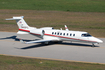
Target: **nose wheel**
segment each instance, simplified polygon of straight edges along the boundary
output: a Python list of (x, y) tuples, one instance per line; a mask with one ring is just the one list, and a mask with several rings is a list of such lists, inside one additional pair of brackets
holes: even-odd
[(92, 47), (95, 47), (94, 43), (92, 43)]

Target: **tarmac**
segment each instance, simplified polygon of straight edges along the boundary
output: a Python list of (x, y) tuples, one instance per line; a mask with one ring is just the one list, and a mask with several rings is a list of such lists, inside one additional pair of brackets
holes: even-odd
[[(18, 39), (19, 37), (23, 39), (24, 41), (28, 41), (40, 39), (36, 37), (31, 35), (18, 35), (14, 32), (0, 32), (0, 54), (3, 55), (21, 56), (24, 57), (35, 58), (46, 59), (57, 60), (70, 61), (81, 62), (94, 63), (98, 63), (105, 64), (105, 43), (99, 44), (96, 45), (96, 47), (91, 47), (92, 44), (84, 43), (72, 42), (72, 43), (69, 41), (65, 41), (62, 43), (57, 43), (48, 45), (44, 45), (40, 43), (30, 44), (26, 44), (20, 43), (19, 39)], [(105, 38), (98, 38), (104, 41), (105, 42)]]

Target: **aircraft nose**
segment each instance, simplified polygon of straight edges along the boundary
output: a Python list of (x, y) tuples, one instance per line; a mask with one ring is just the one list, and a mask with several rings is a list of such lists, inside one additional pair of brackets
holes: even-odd
[(88, 39), (98, 42), (96, 43), (103, 43), (103, 41), (95, 37), (92, 37)]
[(94, 38), (97, 42), (98, 43), (103, 43), (103, 41), (99, 39), (94, 37)]
[(103, 43), (103, 41), (99, 39), (97, 42), (99, 43)]

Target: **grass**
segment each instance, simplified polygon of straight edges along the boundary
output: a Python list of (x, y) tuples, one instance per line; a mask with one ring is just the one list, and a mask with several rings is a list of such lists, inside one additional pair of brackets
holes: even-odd
[(6, 56), (0, 55), (0, 70), (104, 70), (105, 68), (105, 64), (93, 64), (95, 63), (91, 64), (93, 63), (88, 63), (74, 62), (70, 62), (58, 61), (50, 60), (36, 59), (31, 59), (27, 58), (19, 57)]
[[(65, 23), (66, 24), (70, 30), (75, 30), (86, 31), (93, 35), (93, 36), (100, 37), (105, 37), (105, 19), (104, 21), (105, 17), (105, 0), (30, 0), (0, 0), (0, 31), (15, 31), (15, 33), (18, 29), (18, 28), (15, 24), (14, 26), (15, 21), (6, 21), (3, 19), (8, 18), (9, 18), (13, 16), (21, 16), (21, 15), (25, 16), (25, 19), (27, 23), (31, 26), (36, 27), (45, 27), (50, 26), (56, 28), (64, 28)], [(65, 12), (60, 12), (63, 11)]]
[(105, 0), (30, 0), (32, 1), (28, 0), (0, 0), (0, 9), (19, 9), (20, 11), (20, 9), (24, 10), (22, 9), (27, 10), (50, 10), (55, 11), (53, 10), (59, 11), (63, 11), (78, 12), (105, 12)]
[(16, 32), (18, 31), (18, 27), (16, 23), (16, 21), (8, 21), (4, 19), (8, 18), (12, 18), (12, 16), (25, 16), (24, 18), (27, 23), (31, 26), (39, 28), (42, 27), (48, 27), (50, 26), (58, 29), (63, 28), (64, 30), (64, 25), (67, 25), (70, 31), (71, 30), (82, 31), (86, 31), (90, 33), (92, 35), (96, 37), (105, 37), (105, 13), (97, 13), (93, 12), (95, 13), (89, 12), (69, 12), (53, 11), (43, 11), (27, 10), (0, 10), (0, 31), (5, 31)]

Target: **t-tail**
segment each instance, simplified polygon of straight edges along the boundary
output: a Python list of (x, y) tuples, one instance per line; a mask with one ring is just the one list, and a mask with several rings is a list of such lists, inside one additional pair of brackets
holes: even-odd
[(23, 16), (19, 16), (21, 17), (15, 17), (7, 19), (5, 20), (16, 20), (17, 24), (19, 28), (19, 31), (16, 33), (21, 34), (28, 34), (33, 27), (28, 26), (28, 25), (23, 18), (25, 17)]

